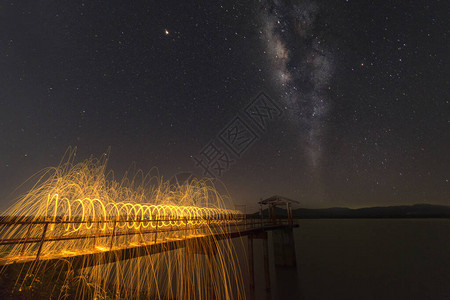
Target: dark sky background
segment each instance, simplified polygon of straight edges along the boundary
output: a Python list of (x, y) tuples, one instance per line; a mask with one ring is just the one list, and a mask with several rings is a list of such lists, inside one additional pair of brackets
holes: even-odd
[[(449, 6), (447, 1), (274, 1), (204, 1), (194, 4), (188, 1), (2, 1), (0, 9), (0, 208), (6, 208), (17, 195), (11, 194), (17, 186), (42, 168), (56, 165), (68, 146), (78, 146), (78, 158), (87, 158), (90, 153), (99, 156), (111, 146), (110, 168), (122, 175), (132, 162), (145, 171), (156, 165), (167, 179), (178, 172), (191, 172), (198, 176), (204, 174), (193, 158), (202, 158), (202, 151), (212, 141), (233, 163), (224, 170), (220, 177), (236, 203), (252, 206), (261, 198), (278, 194), (298, 200), (306, 207), (394, 205), (419, 203), (450, 204), (449, 171)], [(220, 141), (220, 133), (238, 116), (258, 136), (238, 157)], [(261, 128), (244, 113), (245, 109), (262, 90), (281, 110)], [(245, 146), (245, 138), (237, 138)]]

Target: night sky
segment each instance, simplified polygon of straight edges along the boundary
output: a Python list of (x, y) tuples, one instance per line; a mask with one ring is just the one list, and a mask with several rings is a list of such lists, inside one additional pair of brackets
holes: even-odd
[(164, 179), (180, 172), (191, 172), (197, 176), (217, 176), (227, 187), (235, 203), (252, 206), (261, 198), (278, 194), (300, 201), (304, 207), (391, 205), (421, 203), (450, 204), (449, 169), (449, 6), (447, 1), (220, 1), (204, 1), (196, 5), (188, 1), (1, 1), (0, 13), (0, 209), (6, 208), (16, 197), (14, 189), (36, 172), (48, 166), (56, 166), (68, 146), (77, 146), (79, 160), (92, 154), (99, 156), (111, 146), (110, 166), (119, 178), (132, 162), (145, 171), (157, 166)]

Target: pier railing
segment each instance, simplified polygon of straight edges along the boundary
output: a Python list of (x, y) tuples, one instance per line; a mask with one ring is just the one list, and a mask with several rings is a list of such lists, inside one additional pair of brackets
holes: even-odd
[(185, 239), (193, 236), (221, 234), (225, 234), (276, 225), (288, 225), (293, 223), (291, 219), (267, 219), (257, 215), (234, 214), (236, 215), (216, 215), (205, 217), (154, 217), (150, 219), (129, 219), (120, 216), (107, 219), (67, 220), (60, 218), (51, 219), (27, 217), (4, 217), (0, 219), (0, 258), (5, 259), (9, 257), (25, 258), (38, 260), (44, 254), (55, 254), (58, 250), (65, 251), (89, 250), (94, 251), (110, 251), (116, 247), (125, 247), (130, 244), (142, 244), (161, 243), (170, 239)]

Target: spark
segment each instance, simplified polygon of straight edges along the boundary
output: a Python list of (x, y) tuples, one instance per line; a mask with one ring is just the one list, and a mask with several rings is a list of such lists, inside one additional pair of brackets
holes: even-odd
[[(31, 289), (33, 283), (39, 280), (49, 286), (49, 291), (65, 294), (63, 287), (58, 290), (57, 282), (63, 282), (64, 287), (74, 283), (77, 287), (75, 298), (156, 298), (160, 299), (235, 298), (240, 299), (244, 298), (243, 280), (233, 244), (229, 239), (219, 241), (207, 239), (195, 241), (194, 249), (217, 249), (215, 254), (210, 256), (189, 254), (188, 247), (106, 264), (100, 258), (88, 267), (82, 267), (75, 276), (67, 258), (79, 254), (106, 252), (112, 249), (131, 249), (137, 245), (145, 245), (156, 242), (154, 235), (155, 228), (159, 229), (157, 237), (158, 242), (230, 232), (234, 222), (232, 217), (241, 213), (229, 208), (232, 204), (228, 196), (218, 193), (211, 180), (195, 179), (183, 185), (175, 185), (163, 180), (155, 168), (146, 175), (140, 170), (116, 181), (111, 172), (105, 171), (109, 155), (102, 155), (99, 159), (91, 158), (79, 163), (74, 163), (76, 149), (69, 148), (58, 167), (40, 172), (35, 186), (3, 215), (16, 221), (10, 225), (0, 227), (0, 240), (22, 240), (26, 239), (41, 240), (42, 236), (55, 239), (41, 244), (40, 259), (35, 261), (39, 243), (16, 243), (12, 245), (0, 245), (0, 258), (10, 264), (0, 269), (0, 276), (16, 261), (28, 259), (37, 262), (19, 273), (15, 290)], [(51, 268), (56, 271), (53, 280), (42, 280), (50, 273), (44, 259), (59, 259)], [(89, 238), (71, 238), (85, 236)]]

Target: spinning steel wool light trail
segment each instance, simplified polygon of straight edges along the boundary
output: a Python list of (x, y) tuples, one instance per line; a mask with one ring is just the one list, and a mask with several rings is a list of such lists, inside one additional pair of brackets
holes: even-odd
[[(3, 267), (0, 272), (0, 280), (14, 278), (9, 291), (15, 295), (35, 293), (39, 290), (50, 296), (60, 298), (131, 298), (138, 297), (162, 299), (244, 298), (242, 277), (232, 240), (213, 238), (218, 234), (236, 231), (242, 219), (240, 211), (228, 209), (231, 205), (229, 198), (219, 194), (211, 181), (194, 179), (190, 182), (182, 185), (175, 185), (163, 180), (154, 168), (148, 175), (140, 171), (127, 173), (121, 181), (116, 181), (112, 172), (106, 172), (108, 154), (99, 159), (92, 157), (80, 163), (75, 163), (76, 149), (69, 149), (58, 166), (38, 173), (36, 183), (18, 202), (5, 212), (0, 231), (0, 257)], [(112, 263), (97, 255), (94, 261), (82, 260), (81, 267), (72, 265), (72, 257), (88, 254), (113, 252), (124, 248), (131, 249), (131, 255), (123, 260), (117, 259)], [(133, 250), (146, 245), (180, 240), (189, 240), (182, 249), (170, 249), (151, 255), (134, 254)], [(31, 262), (20, 269), (15, 262)], [(207, 239), (195, 238), (212, 236)]]

